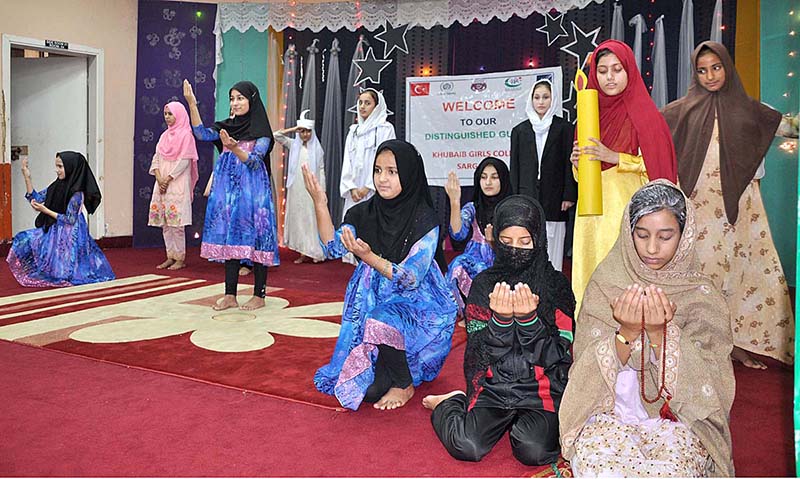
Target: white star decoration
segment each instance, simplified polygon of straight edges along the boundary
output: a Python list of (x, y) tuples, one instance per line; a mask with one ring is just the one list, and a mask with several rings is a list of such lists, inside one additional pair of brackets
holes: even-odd
[(568, 35), (563, 26), (563, 14), (559, 14), (554, 17), (549, 13), (544, 14), (545, 24), (536, 29), (536, 31), (547, 34), (547, 41), (549, 46), (562, 36), (567, 37)]
[(569, 93), (568, 97), (567, 97), (562, 100), (562, 110), (563, 118), (566, 120), (574, 123), (571, 118), (574, 107), (573, 97), (574, 91), (574, 81), (570, 80), (570, 85), (568, 89)]
[(362, 83), (368, 80), (373, 83), (380, 84), (380, 77), (383, 70), (388, 67), (392, 60), (378, 59), (375, 56), (372, 48), (370, 46), (364, 58), (360, 60), (353, 60), (353, 62), (359, 70), (359, 74), (354, 84), (355, 85)]
[(410, 24), (401, 25), (395, 28), (386, 20), (384, 27), (384, 31), (375, 35), (375, 39), (384, 43), (384, 58), (387, 58), (396, 49), (406, 54), (409, 54), (406, 38), (406, 34), (409, 28)]
[[(573, 41), (561, 47), (559, 49), (578, 58), (578, 68), (583, 69), (590, 55), (597, 46), (597, 37), (602, 27), (598, 27), (594, 30), (586, 33), (572, 21)], [(574, 47), (574, 51), (569, 47)]]

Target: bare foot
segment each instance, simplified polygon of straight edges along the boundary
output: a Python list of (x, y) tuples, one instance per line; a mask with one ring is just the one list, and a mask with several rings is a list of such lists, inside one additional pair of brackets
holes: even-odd
[(307, 256), (301, 254), (298, 258), (293, 261), (294, 264), (300, 264), (304, 263), (307, 258)]
[(441, 395), (429, 395), (424, 398), (422, 402), (423, 406), (428, 409), (433, 410), (442, 402), (447, 399), (455, 395), (460, 394), (466, 394), (460, 390), (455, 390), (451, 392)]
[(175, 260), (171, 259), (172, 258), (167, 258), (167, 260), (155, 267), (158, 269), (164, 269), (169, 267), (175, 263)]
[(235, 295), (225, 295), (224, 297), (218, 300), (212, 307), (215, 311), (220, 311), (225, 310), (231, 308), (235, 308), (239, 306)]
[(463, 327), (465, 328), (466, 326), (465, 320), (460, 320), (457, 324), (458, 326)]
[(170, 266), (166, 269), (173, 270), (179, 270), (185, 268), (186, 266), (185, 262), (180, 260), (177, 260)]
[(732, 351), (731, 356), (734, 360), (740, 361), (744, 366), (755, 369), (767, 369), (767, 366), (762, 362), (758, 360), (753, 357), (745, 350), (736, 346), (735, 345)]
[(250, 311), (262, 308), (265, 306), (265, 299), (257, 296), (253, 296), (252, 298), (240, 307), (241, 310)]
[(239, 276), (245, 276), (250, 274), (251, 272), (252, 271), (248, 268), (244, 266), (241, 266), (239, 270)]
[(413, 397), (414, 391), (414, 386), (412, 384), (403, 389), (396, 387), (390, 388), (387, 392), (374, 406), (376, 409), (385, 410), (391, 410), (399, 408), (403, 406)]
[(313, 259), (313, 263), (316, 264), (320, 263), (324, 261), (323, 259)]

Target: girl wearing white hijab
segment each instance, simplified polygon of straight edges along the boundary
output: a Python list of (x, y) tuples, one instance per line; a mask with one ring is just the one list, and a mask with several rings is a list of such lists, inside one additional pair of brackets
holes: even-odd
[(539, 201), (545, 211), (548, 249), (548, 257), (554, 268), (558, 271), (562, 270), (568, 211), (575, 203), (577, 198), (577, 186), (571, 171), (570, 155), (573, 147), (574, 131), (572, 124), (561, 118), (561, 102), (553, 99), (560, 100), (561, 92), (560, 85), (554, 84), (548, 79), (540, 79), (535, 82), (527, 99), (526, 112), (528, 119), (520, 123), (511, 130), (510, 175), (514, 193), (527, 195)]
[[(394, 126), (386, 121), (388, 114), (388, 109), (382, 93), (369, 87), (359, 94), (357, 107), (358, 111), (357, 124), (351, 125), (346, 139), (340, 184), (340, 194), (345, 200), (343, 208), (343, 218), (351, 207), (372, 197), (375, 191), (372, 179), (372, 168), (377, 148), (382, 143), (387, 140), (396, 138)], [(349, 253), (342, 258), (344, 262), (355, 264), (355, 258)]]
[[(310, 258), (316, 263), (325, 259), (319, 239), (313, 202), (304, 185), (301, 168), (304, 164), (324, 183), (324, 152), (314, 130), (314, 121), (307, 118), (309, 110), (303, 110), (295, 127), (275, 132), (275, 139), (289, 150), (286, 180), (286, 204), (283, 242), (286, 247), (301, 254), (294, 262), (298, 264)], [(293, 132), (297, 132), (293, 140), (285, 135)]]

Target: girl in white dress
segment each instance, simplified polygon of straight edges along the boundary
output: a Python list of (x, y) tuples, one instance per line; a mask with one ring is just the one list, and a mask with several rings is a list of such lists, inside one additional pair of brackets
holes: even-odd
[[(309, 110), (303, 110), (295, 127), (275, 132), (275, 139), (289, 150), (286, 180), (286, 204), (283, 242), (286, 247), (301, 254), (294, 262), (298, 264), (309, 258), (316, 263), (325, 259), (319, 240), (313, 202), (302, 181), (302, 165), (308, 165), (309, 170), (324, 182), (324, 153), (314, 129), (314, 121), (307, 118)], [(293, 139), (285, 136), (293, 132), (297, 133)]]
[[(388, 111), (383, 94), (371, 88), (362, 91), (358, 98), (357, 110), (358, 108), (357, 124), (351, 125), (346, 139), (340, 184), (340, 195), (345, 201), (343, 209), (343, 217), (351, 207), (370, 198), (375, 192), (372, 180), (372, 168), (377, 147), (384, 141), (396, 138), (394, 127), (386, 121)], [(344, 262), (355, 264), (355, 258), (349, 253), (342, 258)]]

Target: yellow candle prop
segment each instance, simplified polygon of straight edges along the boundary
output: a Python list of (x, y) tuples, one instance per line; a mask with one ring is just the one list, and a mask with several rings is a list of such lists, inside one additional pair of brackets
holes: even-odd
[[(600, 135), (598, 94), (597, 90), (586, 88), (588, 80), (582, 70), (578, 69), (575, 81), (575, 88), (577, 92), (577, 137), (579, 147), (590, 146), (594, 144), (587, 139), (591, 137), (599, 139)], [(603, 215), (601, 168), (601, 162), (590, 160), (589, 155), (581, 154), (578, 163), (578, 195), (577, 214), (582, 216)]]

